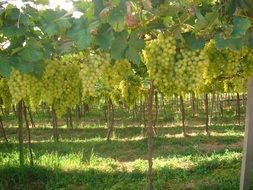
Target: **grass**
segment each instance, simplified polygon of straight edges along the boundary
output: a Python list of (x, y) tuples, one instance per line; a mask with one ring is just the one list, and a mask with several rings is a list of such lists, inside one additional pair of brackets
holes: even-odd
[[(59, 143), (52, 142), (52, 131), (51, 126), (46, 124), (42, 119), (36, 120), (39, 125), (31, 130), (33, 142), (32, 146), (33, 150), (35, 165), (30, 168), (27, 148), (26, 151), (26, 165), (22, 168), (19, 167), (18, 160), (17, 128), (12, 120), (8, 123), (12, 123), (6, 130), (10, 143), (0, 143), (0, 189), (39, 189), (44, 189), (53, 190), (57, 189), (78, 190), (145, 190), (147, 161), (146, 160), (147, 146), (144, 126), (140, 126), (134, 122), (131, 118), (124, 123), (119, 119), (116, 126), (111, 143), (107, 143), (105, 138), (107, 130), (103, 122), (99, 124), (90, 122), (84, 123), (74, 129), (67, 129), (63, 121), (59, 131), (61, 138)], [(244, 126), (229, 124), (229, 122), (235, 122), (230, 114), (230, 120), (228, 116), (223, 120), (215, 118), (215, 124), (210, 127), (211, 133), (211, 137), (204, 135), (204, 130), (201, 124), (203, 118), (199, 118), (190, 120), (188, 115), (188, 124), (187, 131), (191, 136), (184, 139), (181, 133), (181, 128), (175, 120), (164, 125), (161, 121), (157, 127), (158, 135), (154, 139), (154, 185), (156, 190), (217, 190), (230, 190), (239, 189), (239, 184), (242, 146)], [(99, 114), (91, 114), (88, 118), (94, 121), (93, 117), (97, 118)], [(121, 116), (127, 117), (124, 112)]]

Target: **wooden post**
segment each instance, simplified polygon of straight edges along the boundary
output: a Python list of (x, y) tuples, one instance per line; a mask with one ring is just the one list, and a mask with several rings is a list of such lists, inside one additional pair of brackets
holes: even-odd
[(35, 128), (35, 124), (33, 118), (32, 113), (29, 107), (26, 107), (29, 115), (32, 127)]
[(244, 143), (243, 150), (243, 154), (241, 171), (240, 188), (240, 190), (249, 190), (250, 188), (251, 167), (252, 163), (253, 155), (253, 78), (252, 76), (249, 80), (248, 85), (248, 94), (247, 103), (246, 120), (245, 125), (246, 123), (245, 130)]
[(196, 112), (195, 101), (195, 92), (192, 92), (191, 95), (191, 103), (192, 113), (192, 117), (195, 117), (196, 116)]
[(184, 100), (182, 95), (180, 95), (180, 109), (182, 118), (182, 122), (183, 134), (184, 137), (188, 136), (186, 132), (185, 125), (185, 113)]
[(148, 163), (147, 180), (148, 181), (147, 186), (147, 190), (153, 190), (153, 158), (153, 134), (154, 136), (153, 129), (153, 105), (154, 87), (153, 82), (151, 82), (150, 86), (148, 99), (147, 104), (147, 131), (148, 149), (147, 157)]
[(154, 94), (155, 96), (155, 118), (153, 122), (153, 127), (155, 135), (158, 135), (156, 126), (158, 122), (159, 107), (158, 102), (158, 93), (156, 90)]
[(240, 124), (240, 119), (241, 115), (240, 106), (240, 95), (237, 91), (237, 95), (236, 93), (237, 97), (236, 100), (237, 98), (236, 109), (236, 113), (238, 121), (239, 126)]
[(205, 120), (206, 118), (205, 126), (205, 130), (207, 135), (210, 135), (209, 128), (209, 104), (208, 97), (208, 93), (205, 93), (205, 100), (204, 98), (205, 110), (206, 117)]
[(53, 103), (51, 112), (52, 116), (52, 120), (53, 132), (53, 136), (54, 142), (59, 142), (58, 128), (57, 119), (56, 111)]
[(106, 139), (107, 137), (107, 142), (110, 142), (114, 127), (114, 108), (112, 100), (109, 97), (108, 106), (108, 111), (107, 116), (108, 116), (107, 120), (107, 124), (108, 130), (107, 135)]
[(24, 165), (24, 153), (23, 136), (23, 102), (21, 99), (17, 105), (18, 122), (19, 131), (18, 135), (19, 133), (19, 162), (21, 167), (25, 166)]
[(30, 159), (30, 165), (32, 166), (34, 165), (33, 156), (32, 149), (31, 144), (32, 146), (31, 137), (31, 131), (29, 125), (29, 123), (27, 115), (28, 107), (26, 107), (24, 100), (23, 102), (23, 108), (24, 118), (27, 130), (28, 140), (28, 147)]
[(8, 143), (8, 139), (6, 135), (6, 134), (2, 120), (2, 118), (0, 115), (0, 128), (2, 129), (3, 137), (4, 138), (6, 143)]

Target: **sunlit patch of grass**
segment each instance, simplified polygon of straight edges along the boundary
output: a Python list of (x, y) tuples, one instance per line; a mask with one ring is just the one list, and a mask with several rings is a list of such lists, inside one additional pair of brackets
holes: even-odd
[[(103, 115), (96, 113), (91, 113), (87, 114), (87, 121), (82, 122), (77, 126), (75, 122), (74, 129), (67, 129), (65, 125), (65, 121), (61, 120), (59, 129), (60, 139), (60, 143), (54, 143), (52, 137), (52, 127), (48, 121), (43, 123), (41, 118), (37, 128), (32, 128), (32, 143), (35, 165), (33, 168), (29, 166), (29, 160), (27, 148), (27, 144), (25, 142), (25, 167), (23, 171), (20, 170), (18, 162), (18, 145), (17, 126), (6, 127), (7, 135), (10, 141), (10, 144), (0, 143), (0, 189), (61, 189), (110, 190), (142, 190), (145, 188), (147, 167), (147, 149), (146, 128), (132, 122), (133, 118), (127, 117), (124, 112), (117, 114), (123, 117), (117, 120), (111, 143), (106, 141), (106, 136), (107, 130), (104, 118), (96, 119), (97, 116), (103, 117)], [(205, 189), (227, 189), (231, 190), (238, 189), (240, 170), (242, 145), (244, 130), (244, 126), (230, 125), (231, 121), (227, 119), (224, 125), (214, 125), (210, 126), (211, 136), (205, 135), (203, 118), (191, 119), (191, 115), (187, 115), (187, 131), (191, 136), (186, 138), (182, 136), (182, 129), (180, 122), (166, 123), (158, 123), (157, 128), (158, 135), (154, 137), (154, 154), (153, 158), (154, 178), (154, 185), (156, 190), (175, 189), (175, 190), (184, 189), (204, 190)], [(21, 176), (25, 176), (23, 180)]]

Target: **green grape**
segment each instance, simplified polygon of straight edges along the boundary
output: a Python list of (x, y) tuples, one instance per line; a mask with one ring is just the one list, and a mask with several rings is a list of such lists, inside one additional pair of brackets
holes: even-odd
[[(111, 59), (109, 54), (108, 53), (96, 52), (96, 54), (90, 53), (86, 55), (80, 54), (79, 56), (82, 57), (83, 62), (82, 60), (81, 69), (79, 75), (81, 79), (82, 89), (82, 95), (84, 99), (87, 96), (95, 96), (96, 94), (96, 87), (97, 83), (101, 77), (106, 67), (110, 66)], [(78, 56), (77, 56), (77, 59), (81, 59)]]
[(247, 78), (241, 77), (239, 78), (237, 78), (233, 79), (233, 91), (235, 92), (242, 93), (246, 93), (247, 91)]
[(20, 100), (24, 100), (26, 104), (26, 105), (31, 107), (34, 112), (39, 105), (41, 100), (41, 92), (42, 84), (40, 80), (33, 75), (31, 74), (22, 74), (18, 71), (14, 69), (13, 69), (11, 73), (10, 77), (7, 83), (8, 83), (9, 90), (12, 98), (12, 102), (13, 104), (17, 104)]
[(194, 51), (187, 50), (183, 48), (180, 52), (180, 56), (178, 56), (178, 60), (175, 64), (175, 84), (177, 88), (176, 93), (180, 94), (185, 93), (192, 91), (194, 91), (204, 85), (204, 78), (206, 69), (208, 66), (208, 58), (205, 56), (203, 51), (198, 51), (200, 50)]
[(59, 61), (55, 60), (51, 60), (50, 62), (49, 60), (44, 70), (43, 76), (42, 78), (42, 82), (41, 95), (44, 102), (50, 106), (52, 106), (53, 105), (55, 100), (60, 98), (64, 90), (63, 86), (62, 88), (62, 83), (64, 80), (64, 75), (62, 71), (62, 65)]
[(12, 98), (9, 88), (8, 84), (8, 80), (5, 78), (1, 78), (0, 81), (0, 96), (2, 100), (2, 103), (5, 108), (11, 108)]
[(13, 68), (9, 79), (8, 82), (9, 89), (12, 97), (12, 103), (15, 104), (16, 104), (23, 99), (26, 98), (27, 94), (27, 89), (26, 84), (23, 79), (24, 77), (18, 70), (14, 69)]
[(132, 72), (131, 67), (131, 65), (129, 61), (127, 60), (118, 60), (120, 61), (116, 61), (112, 66), (112, 64), (108, 65), (105, 68), (101, 78), (101, 81), (107, 88), (112, 89), (117, 88), (117, 87), (122, 80)]
[(226, 49), (220, 50), (216, 49), (215, 44), (212, 40), (210, 43), (206, 45), (205, 50), (205, 54), (208, 56), (210, 64), (209, 63), (208, 72), (206, 77), (208, 80), (212, 80), (214, 78), (225, 78), (232, 77), (236, 75), (240, 72), (242, 55), (244, 52), (240, 50), (232, 51), (234, 50)]
[(73, 108), (78, 105), (81, 101), (81, 80), (79, 76), (80, 66), (78, 62), (74, 62), (71, 58), (69, 59), (65, 59), (61, 60), (62, 66), (62, 71), (64, 78), (63, 82), (62, 83), (62, 87), (64, 90), (61, 95), (61, 97), (57, 99), (55, 103), (56, 111), (57, 115), (61, 116), (65, 113), (68, 108)]
[(119, 88), (114, 88), (116, 89), (113, 89), (109, 95), (113, 103), (113, 104), (118, 105), (121, 103), (122, 99), (121, 92)]
[(64, 57), (59, 60), (49, 61), (45, 68), (44, 73), (42, 78), (41, 93), (42, 98), (45, 103), (50, 106), (54, 105), (55, 110), (57, 115), (61, 117), (65, 113), (68, 108), (72, 108), (79, 104), (81, 100), (81, 80), (79, 76), (80, 66), (79, 62), (76, 62), (76, 59), (71, 57)]
[(34, 75), (30, 74), (24, 74), (23, 78), (23, 82), (24, 82), (27, 89), (26, 90), (26, 96), (25, 100), (27, 105), (31, 107), (32, 111), (36, 111), (41, 102), (41, 94), (42, 84), (41, 80), (35, 77)]
[(141, 87), (141, 82), (139, 77), (133, 74), (131, 75), (129, 75), (126, 79), (121, 81), (118, 87), (121, 93), (122, 99), (127, 105), (131, 106), (135, 105), (134, 104), (137, 100), (140, 95)]
[(253, 50), (247, 47), (243, 47), (237, 50), (223, 49), (225, 50), (217, 50), (213, 41), (205, 46), (205, 52), (209, 59), (210, 63), (207, 69), (208, 71), (206, 77), (206, 83), (211, 84), (215, 82), (217, 83), (217, 79), (220, 80), (226, 79), (223, 87), (225, 91), (234, 91), (241, 92), (246, 91), (246, 82), (249, 77), (253, 75)]
[(253, 52), (252, 48), (247, 48), (245, 47), (240, 49), (241, 65), (242, 76), (247, 79), (248, 78), (252, 76), (253, 76)]
[(164, 34), (159, 34), (157, 39), (152, 40), (147, 42), (145, 48), (143, 52), (144, 61), (147, 67), (148, 72), (150, 79), (152, 79), (157, 88), (161, 91), (166, 94), (169, 94), (174, 91), (174, 78), (175, 72), (174, 74), (174, 69), (176, 50), (176, 42), (173, 37), (167, 36), (162, 35)]

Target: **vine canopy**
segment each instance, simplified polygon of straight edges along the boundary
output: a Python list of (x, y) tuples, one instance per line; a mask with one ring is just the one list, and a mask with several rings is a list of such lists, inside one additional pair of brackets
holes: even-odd
[[(253, 14), (251, 10), (253, 9), (253, 4), (251, 0), (170, 0), (113, 0), (73, 1), (73, 9), (69, 12), (58, 7), (54, 9), (50, 8), (48, 0), (24, 0), (21, 6), (11, 3), (14, 1), (2, 1), (0, 4), (0, 75), (8, 77), (13, 67), (23, 73), (31, 73), (40, 76), (43, 70), (45, 61), (66, 54), (74, 53), (85, 50), (93, 50), (100, 49), (110, 53), (112, 58), (116, 60), (121, 59), (127, 59), (135, 65), (141, 64), (141, 52), (145, 45), (145, 40), (147, 35), (154, 39), (159, 32), (163, 32), (185, 42), (189, 48), (193, 50), (203, 48), (208, 41), (214, 40), (217, 48), (222, 49), (228, 48), (234, 50), (245, 46), (253, 48), (253, 33), (252, 24)], [(80, 13), (80, 17), (73, 16), (76, 11)]]

